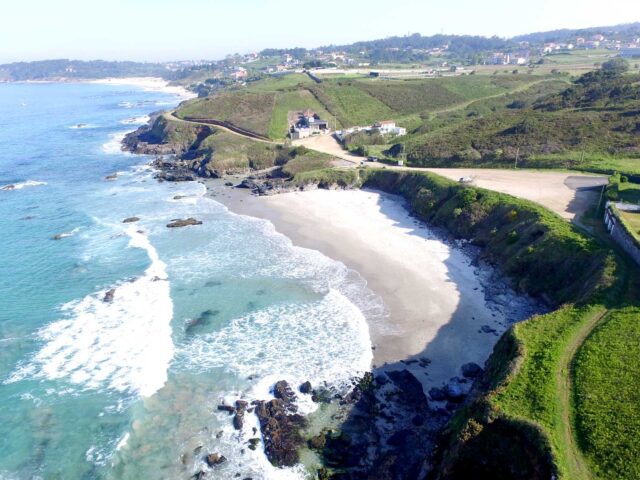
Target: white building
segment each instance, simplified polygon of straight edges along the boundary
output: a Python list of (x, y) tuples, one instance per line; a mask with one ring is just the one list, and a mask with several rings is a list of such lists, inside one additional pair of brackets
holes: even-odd
[(395, 121), (388, 120), (386, 121), (381, 121), (374, 124), (373, 128), (378, 130), (382, 135), (391, 134), (399, 136), (406, 135), (406, 128), (396, 126)]

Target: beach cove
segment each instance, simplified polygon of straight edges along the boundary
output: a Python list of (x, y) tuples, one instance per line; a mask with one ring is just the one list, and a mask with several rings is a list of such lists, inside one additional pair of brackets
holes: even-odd
[[(403, 365), (415, 372), (426, 392), (434, 386), (441, 386), (460, 373), (460, 365), (471, 362), (483, 365), (500, 335), (512, 324), (543, 310), (541, 304), (514, 291), (493, 267), (478, 260), (479, 250), (461, 241), (456, 241), (440, 229), (432, 228), (410, 215), (402, 197), (371, 190), (329, 190), (317, 189), (266, 196), (248, 195), (246, 190), (230, 188), (215, 180), (206, 182), (210, 195), (236, 213), (268, 219), (279, 232), (291, 239), (294, 245), (319, 251), (358, 272), (367, 281), (367, 287), (382, 298), (385, 312), (369, 323), (374, 352), (373, 366), (392, 369)], [(428, 358), (428, 370), (420, 371), (421, 358)]]

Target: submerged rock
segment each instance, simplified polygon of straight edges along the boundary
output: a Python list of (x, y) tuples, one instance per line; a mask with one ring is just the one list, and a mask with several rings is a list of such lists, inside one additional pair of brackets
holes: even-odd
[(103, 298), (103, 302), (110, 303), (113, 301), (116, 289), (110, 289), (110, 290), (106, 292)]
[(247, 447), (251, 450), (256, 450), (256, 449), (260, 442), (260, 439), (258, 438), (252, 438), (248, 440), (249, 446)]
[(136, 216), (132, 216), (132, 217), (125, 218), (122, 222), (123, 223), (132, 223), (137, 222), (141, 219), (140, 218)]
[(213, 467), (221, 464), (227, 461), (226, 457), (217, 453), (211, 453), (204, 458), (206, 462), (209, 467)]
[(220, 404), (222, 405), (218, 405), (217, 408), (220, 411), (224, 411), (230, 414), (236, 413), (235, 412), (235, 407), (228, 405)]
[(203, 222), (194, 218), (189, 217), (191, 218), (183, 219), (177, 219), (172, 221), (166, 225), (169, 228), (176, 228), (194, 225), (201, 225)]

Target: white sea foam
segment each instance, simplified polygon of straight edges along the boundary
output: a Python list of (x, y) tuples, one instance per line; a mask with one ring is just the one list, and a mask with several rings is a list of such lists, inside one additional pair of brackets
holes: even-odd
[(79, 124), (75, 124), (68, 127), (71, 129), (88, 129), (97, 128), (97, 126), (88, 124), (84, 124), (80, 123)]
[(146, 236), (137, 232), (134, 226), (129, 226), (127, 233), (131, 239), (129, 243), (131, 247), (145, 249), (152, 263), (140, 278), (117, 285), (112, 302), (103, 301), (106, 291), (101, 291), (61, 307), (67, 318), (49, 325), (40, 331), (39, 336), (46, 343), (29, 363), (17, 369), (5, 383), (15, 382), (30, 376), (51, 379), (65, 379), (86, 389), (98, 389), (107, 388), (123, 392), (138, 393), (143, 396), (150, 396), (165, 384), (167, 377), (167, 369), (173, 356), (173, 347), (170, 324), (173, 310), (165, 264), (159, 259), (158, 254)]
[(7, 184), (0, 187), (0, 190), (10, 191), (13, 190), (19, 190), (28, 187), (38, 186), (42, 186), (47, 185), (47, 182), (32, 180), (27, 180), (23, 182), (19, 182), (11, 184)]
[(143, 115), (145, 116), (131, 117), (127, 118), (120, 121), (121, 124), (130, 125), (142, 125), (147, 123), (150, 119), (151, 118), (147, 115)]
[[(183, 351), (185, 359), (194, 370), (224, 367), (243, 377), (252, 375), (260, 378), (287, 379), (294, 385), (310, 379), (316, 383), (325, 383), (339, 387), (347, 385), (352, 378), (368, 370), (372, 359), (368, 327), (362, 312), (342, 294), (333, 289), (317, 302), (275, 305), (233, 320), (220, 331), (194, 339)], [(267, 385), (268, 381), (257, 385), (257, 393)]]
[(104, 153), (111, 154), (125, 154), (127, 153), (122, 151), (122, 142), (125, 136), (129, 131), (123, 132), (114, 133), (109, 135), (110, 140), (102, 145), (102, 149)]

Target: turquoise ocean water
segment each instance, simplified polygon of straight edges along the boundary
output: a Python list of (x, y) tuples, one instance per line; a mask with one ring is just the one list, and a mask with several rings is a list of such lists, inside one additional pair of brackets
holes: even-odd
[[(145, 121), (150, 112), (177, 104), (177, 97), (121, 86), (86, 84), (0, 84), (0, 188), (13, 184), (16, 188), (0, 190), (0, 479), (91, 479), (188, 478), (203, 467), (202, 456), (210, 450), (224, 454), (230, 461), (211, 474), (213, 478), (305, 478), (303, 466), (279, 471), (270, 466), (260, 449), (251, 452), (246, 444), (256, 423), (250, 418), (242, 432), (233, 431), (229, 417), (215, 410), (222, 400), (267, 398), (269, 386), (280, 379), (341, 387), (369, 366), (372, 352), (365, 319), (378, 313), (379, 303), (356, 274), (318, 252), (296, 248), (266, 221), (234, 215), (205, 195), (200, 183), (157, 183), (146, 165), (150, 158), (120, 153), (119, 138)], [(202, 220), (204, 225), (179, 229), (165, 228), (169, 220), (189, 216)], [(312, 411), (313, 403), (302, 395), (301, 410)], [(138, 223), (122, 224), (123, 218), (140, 216)], [(115, 289), (113, 302), (103, 301), (106, 292)], [(118, 171), (117, 181), (107, 181), (104, 177)]]

